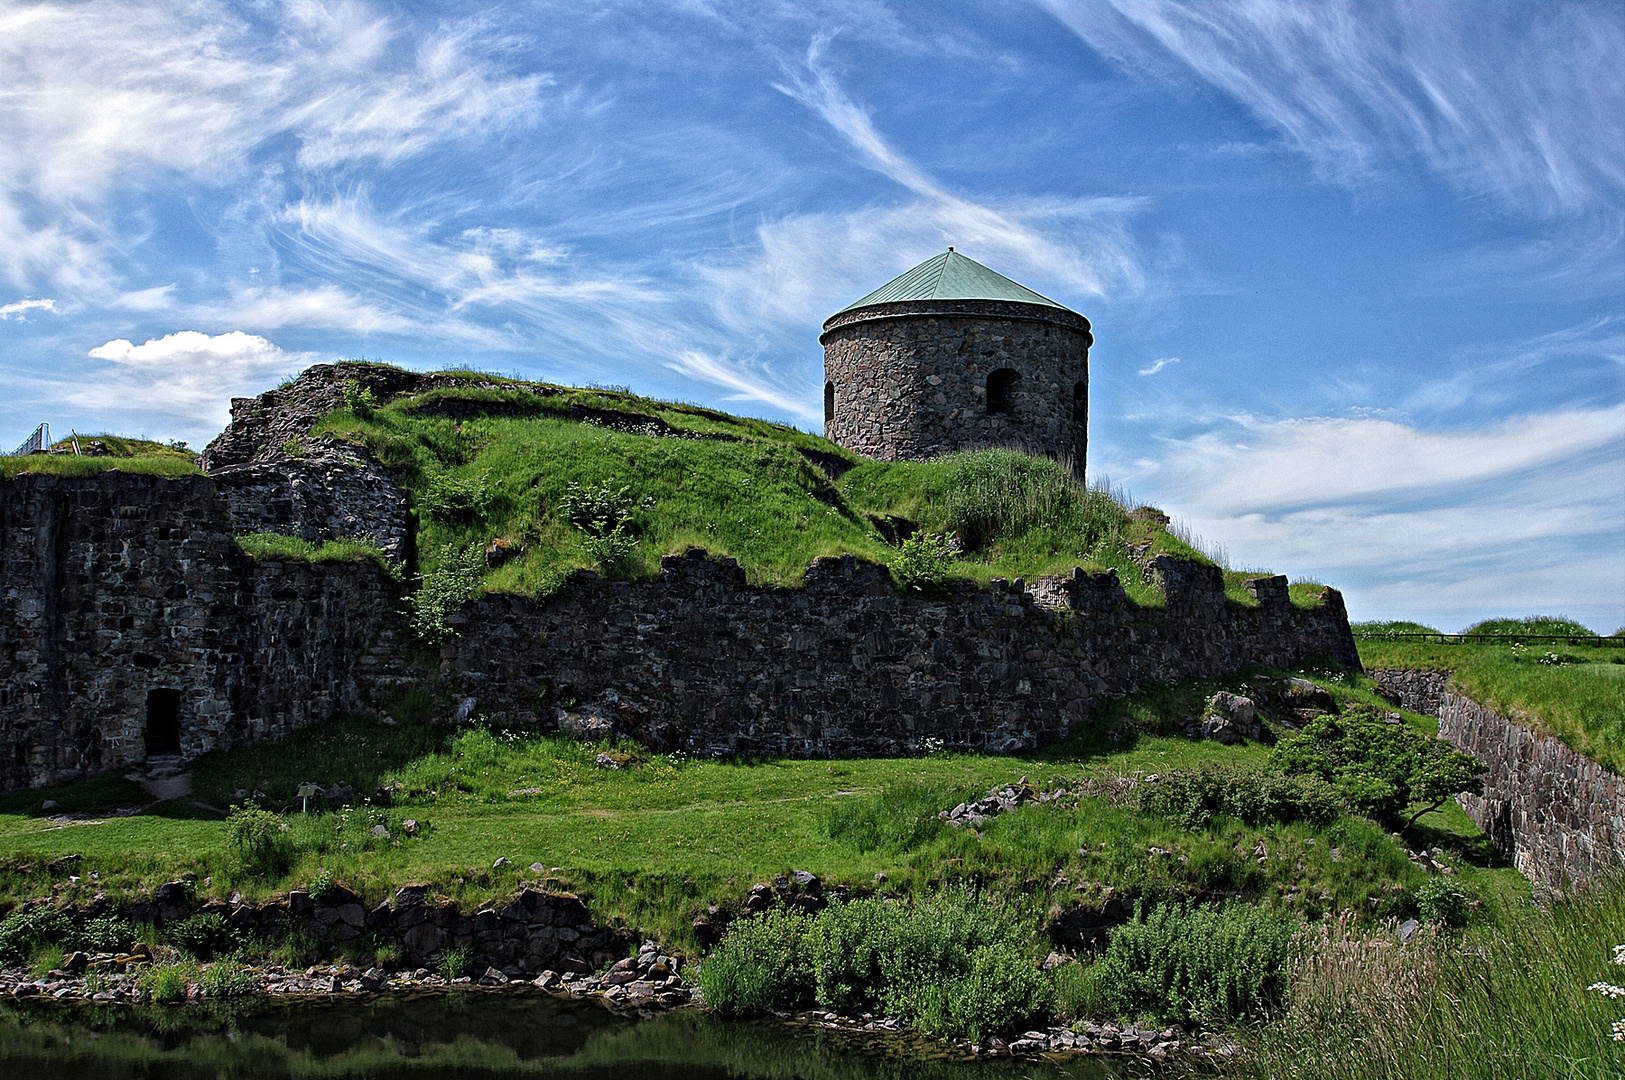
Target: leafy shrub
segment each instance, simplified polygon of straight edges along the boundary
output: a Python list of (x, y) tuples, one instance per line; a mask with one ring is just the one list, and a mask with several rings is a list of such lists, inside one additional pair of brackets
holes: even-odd
[(1438, 924), (1454, 929), (1459, 929), (1467, 924), (1469, 917), (1469, 904), (1473, 898), (1459, 883), (1450, 878), (1436, 877), (1425, 881), (1413, 891), (1418, 916), (1421, 921)]
[(1030, 956), (1032, 933), (1013, 907), (993, 904), (964, 891), (948, 891), (912, 906), (869, 899), (833, 904), (813, 918), (779, 909), (735, 927), (700, 968), (699, 981), (708, 1006), (729, 1012), (802, 1007), (811, 1003), (854, 1011), (878, 1011), (932, 1034), (976, 1037), (1023, 1026), (1047, 1010), (1050, 986)]
[(1150, 1013), (1168, 1021), (1213, 1023), (1260, 1016), (1283, 1002), (1288, 980), (1283, 969), (1292, 952), (1297, 923), (1290, 917), (1251, 905), (1233, 904), (1222, 907), (1191, 909), (1181, 905), (1161, 905), (1113, 931), (1108, 949), (1095, 966), (1102, 999), (1121, 1014)]
[(376, 407), (376, 399), (371, 389), (362, 387), (357, 379), (352, 378), (345, 381), (342, 390), (345, 407), (359, 418), (364, 420), (371, 417)]
[(776, 909), (735, 926), (702, 963), (697, 977), (706, 1005), (725, 1014), (802, 1007), (812, 1000), (814, 985), (813, 965), (804, 941), (812, 919), (801, 913)]
[(225, 960), (213, 964), (203, 970), (197, 982), (203, 995), (210, 997), (238, 996), (254, 992), (258, 987), (258, 981), (253, 971), (235, 960)]
[(49, 909), (37, 907), (14, 913), (0, 923), (0, 963), (20, 963), (31, 960), (42, 947), (69, 941), (74, 933), (73, 924), (64, 914)]
[(221, 914), (211, 912), (193, 914), (164, 929), (164, 936), (168, 943), (200, 959), (206, 960), (241, 948), (243, 943), (241, 935)]
[(307, 891), (314, 902), (321, 905), (331, 905), (339, 898), (339, 891), (341, 887), (332, 874), (326, 867), (319, 867), (307, 887)]
[(1228, 815), (1249, 824), (1306, 822), (1323, 828), (1347, 810), (1345, 800), (1337, 787), (1313, 775), (1289, 775), (1272, 769), (1245, 769), (1218, 762), (1205, 762), (1197, 766), (1175, 769), (1159, 777), (1156, 783), (1140, 785), (1139, 794), (1140, 809), (1173, 819), (1188, 829), (1208, 825), (1216, 815)]
[(905, 591), (926, 591), (939, 588), (951, 580), (954, 549), (951, 536), (918, 532), (902, 541), (897, 553), (889, 563), (891, 573), (899, 588)]
[(252, 877), (271, 878), (283, 876), (291, 867), (294, 857), (294, 847), (286, 824), (279, 814), (247, 804), (233, 807), (226, 820), (228, 845), (235, 870)]
[(483, 518), (490, 508), (495, 493), (488, 485), (488, 472), (483, 470), (471, 477), (461, 477), (448, 473), (441, 473), (430, 477), (419, 499), (419, 506), (431, 516), (446, 522), (471, 522)]
[(1355, 811), (1381, 819), (1397, 819), (1412, 802), (1425, 804), (1406, 822), (1405, 827), (1458, 793), (1482, 793), (1482, 776), (1487, 767), (1469, 755), (1455, 751), (1449, 744), (1401, 724), (1388, 724), (1373, 707), (1355, 704), (1341, 716), (1331, 715), (1316, 718), (1300, 732), (1278, 742), (1271, 759), (1284, 773), (1316, 776), (1337, 786)]
[(636, 543), (633, 515), (637, 509), (650, 509), (654, 504), (650, 498), (639, 503), (630, 495), (628, 486), (614, 488), (607, 482), (595, 488), (589, 488), (572, 481), (560, 502), (560, 511), (567, 521), (584, 533), (583, 547), (602, 572), (611, 576), (623, 576), (628, 569)]
[(116, 916), (105, 916), (88, 921), (81, 935), (81, 940), (85, 948), (97, 952), (117, 953), (126, 952), (133, 946), (136, 935), (134, 926), (127, 920)]
[(427, 644), (437, 645), (453, 634), (446, 618), (456, 609), (479, 594), (484, 582), (485, 567), (482, 554), (476, 545), (460, 549), (448, 544), (442, 550), (437, 565), (422, 576), (417, 592), (411, 597), (408, 623), (415, 635)]

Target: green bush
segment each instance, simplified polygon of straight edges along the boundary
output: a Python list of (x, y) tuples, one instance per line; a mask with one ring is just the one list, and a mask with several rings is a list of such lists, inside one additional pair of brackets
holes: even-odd
[(437, 645), (453, 634), (446, 618), (459, 607), (480, 594), (484, 582), (485, 566), (482, 553), (477, 546), (471, 545), (460, 549), (450, 544), (444, 546), (435, 567), (422, 576), (417, 592), (411, 597), (408, 618), (409, 626), (418, 638), (428, 644)]
[(625, 576), (631, 566), (632, 555), (637, 545), (633, 515), (639, 509), (653, 508), (652, 498), (639, 503), (630, 495), (627, 485), (616, 488), (607, 482), (595, 488), (584, 487), (573, 480), (560, 501), (560, 512), (569, 523), (584, 532), (583, 547), (600, 571), (609, 576)]
[(420, 508), (433, 517), (445, 522), (469, 523), (482, 519), (490, 509), (495, 493), (488, 485), (489, 473), (483, 470), (471, 477), (462, 477), (449, 473), (440, 473), (430, 477), (419, 499)]
[(85, 948), (97, 952), (114, 953), (127, 952), (134, 944), (136, 935), (135, 928), (128, 920), (115, 916), (104, 916), (89, 921), (85, 926), (80, 938)]
[(1439, 924), (1454, 929), (1464, 927), (1469, 919), (1469, 906), (1474, 897), (1454, 879), (1443, 877), (1434, 877), (1424, 882), (1413, 891), (1418, 916), (1421, 921)]
[(342, 390), (345, 407), (351, 411), (357, 418), (365, 420), (371, 418), (376, 407), (376, 399), (371, 389), (362, 387), (357, 379), (352, 378), (345, 381)]
[(896, 554), (889, 562), (891, 573), (899, 588), (905, 591), (918, 592), (941, 588), (951, 580), (954, 549), (951, 536), (918, 532), (902, 541)]
[(276, 878), (286, 874), (293, 864), (294, 846), (286, 824), (279, 814), (245, 804), (233, 808), (226, 819), (228, 847), (236, 871), (251, 877)]
[(1139, 789), (1140, 809), (1173, 819), (1186, 828), (1204, 827), (1219, 815), (1228, 815), (1249, 824), (1305, 822), (1323, 828), (1345, 812), (1348, 806), (1338, 788), (1314, 775), (1290, 775), (1271, 769), (1246, 769), (1219, 762), (1204, 762), (1196, 766), (1176, 769), (1161, 775), (1155, 783), (1142, 784)]
[(21, 963), (29, 961), (41, 948), (66, 942), (74, 937), (74, 925), (63, 913), (44, 908), (36, 907), (14, 913), (0, 922), (0, 963)]
[(241, 934), (220, 914), (211, 912), (193, 914), (164, 929), (163, 936), (167, 943), (199, 959), (207, 960), (219, 955), (228, 954), (241, 948), (244, 942)]
[(728, 1014), (777, 1009), (795, 1009), (812, 1003), (814, 982), (813, 966), (804, 939), (813, 920), (801, 913), (775, 909), (736, 925), (702, 963), (697, 979), (706, 1004), (713, 1009)]
[(1448, 744), (1403, 724), (1388, 724), (1374, 707), (1354, 704), (1342, 715), (1319, 716), (1301, 731), (1278, 743), (1272, 754), (1272, 763), (1288, 774), (1316, 776), (1338, 787), (1354, 810), (1378, 819), (1397, 820), (1412, 803), (1424, 804), (1405, 823), (1405, 827), (1458, 793), (1482, 793), (1482, 776), (1487, 767), (1469, 755), (1458, 752)]
[(1147, 1013), (1162, 1019), (1190, 1023), (1213, 1023), (1260, 1017), (1283, 1003), (1287, 986), (1284, 968), (1292, 952), (1297, 923), (1291, 917), (1251, 905), (1231, 904), (1227, 906), (1191, 909), (1182, 905), (1161, 905), (1113, 931), (1108, 948), (1095, 967), (1102, 999), (1121, 1015)]
[(1522, 619), (1501, 618), (1482, 621), (1467, 628), (1463, 633), (1513, 638), (1532, 635), (1541, 636), (1568, 636), (1591, 637), (1596, 635), (1589, 628), (1563, 616), (1530, 616)]
[(974, 1037), (1023, 1027), (1048, 1011), (1049, 982), (1033, 963), (1032, 931), (1014, 908), (962, 891), (947, 891), (912, 906), (869, 898), (833, 904), (814, 917), (777, 910), (737, 926), (703, 963), (698, 979), (708, 1005), (726, 1013), (799, 1008), (813, 1003), (854, 1012), (878, 1012), (931, 1034)]

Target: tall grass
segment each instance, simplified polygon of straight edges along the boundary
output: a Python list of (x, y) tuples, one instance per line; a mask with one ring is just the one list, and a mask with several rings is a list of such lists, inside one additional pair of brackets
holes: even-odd
[(1587, 986), (1598, 981), (1619, 981), (1610, 959), (1612, 947), (1625, 941), (1625, 888), (1617, 879), (1553, 903), (1548, 911), (1528, 907), (1501, 911), (1496, 923), (1465, 939), (1425, 932), (1400, 946), (1394, 936), (1345, 921), (1324, 924), (1306, 939), (1294, 977), (1291, 1008), (1279, 1021), (1261, 1031), (1256, 1054), (1236, 1067), (1233, 1075), (1284, 1080), (1365, 1080), (1374, 1076), (1402, 1080), (1601, 1080), (1625, 1075), (1625, 1045), (1611, 1039), (1611, 1024), (1622, 1010)]

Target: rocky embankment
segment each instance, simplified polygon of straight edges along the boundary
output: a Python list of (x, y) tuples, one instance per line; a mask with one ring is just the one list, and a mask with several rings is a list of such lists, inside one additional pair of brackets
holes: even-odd
[[(470, 987), (534, 988), (579, 997), (598, 997), (611, 1006), (673, 1006), (688, 1003), (695, 993), (678, 972), (683, 959), (664, 953), (654, 941), (644, 942), (635, 956), (623, 958), (599, 973), (544, 971), (533, 979), (512, 978), (493, 965), (481, 975), (449, 977), (425, 967), (390, 972), (375, 964), (364, 969), (348, 962), (322, 963), (292, 970), (272, 962), (232, 961), (229, 994), (324, 995)], [(61, 968), (39, 975), (15, 968), (0, 969), (0, 993), (14, 998), (42, 997), (110, 1003), (184, 1002), (209, 997), (208, 979), (186, 979), (184, 989), (169, 995), (156, 988), (154, 974), (180, 960), (176, 950), (162, 946), (137, 945), (128, 953), (75, 952), (65, 956)]]

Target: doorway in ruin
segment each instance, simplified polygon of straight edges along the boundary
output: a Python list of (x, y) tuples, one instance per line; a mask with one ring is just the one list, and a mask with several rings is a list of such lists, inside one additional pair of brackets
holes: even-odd
[(146, 703), (145, 748), (148, 755), (177, 755), (181, 753), (179, 722), (180, 689), (171, 688), (156, 688), (148, 693)]

